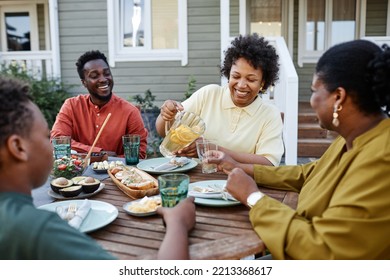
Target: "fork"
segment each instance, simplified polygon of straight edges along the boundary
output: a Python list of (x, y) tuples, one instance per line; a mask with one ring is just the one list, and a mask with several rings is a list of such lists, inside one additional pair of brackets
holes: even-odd
[(68, 210), (66, 216), (66, 220), (69, 220), (73, 218), (74, 217), (77, 210), (77, 204), (75, 203), (71, 203), (70, 205), (69, 203)]
[(214, 184), (215, 185), (209, 185), (207, 186), (214, 190), (220, 192), (221, 192), (222, 198), (222, 199), (227, 201), (228, 200), (228, 196), (226, 191), (225, 186), (222, 186), (222, 187), (218, 185)]

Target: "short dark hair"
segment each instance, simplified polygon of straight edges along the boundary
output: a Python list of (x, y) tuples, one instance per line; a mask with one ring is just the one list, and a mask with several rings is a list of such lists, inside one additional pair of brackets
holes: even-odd
[(327, 50), (318, 61), (316, 68), (316, 76), (323, 82), (326, 89), (331, 92), (338, 87), (342, 87), (346, 90), (360, 110), (368, 114), (374, 114), (382, 112), (383, 108), (388, 115), (390, 110), (390, 49), (386, 44), (380, 47), (374, 43), (366, 40), (355, 40), (336, 45)]
[(4, 145), (6, 141), (11, 135), (16, 134), (24, 136), (29, 135), (34, 120), (33, 117), (33, 112), (28, 105), (32, 102), (29, 93), (29, 86), (20, 80), (12, 78), (0, 76), (0, 116), (1, 114), (0, 123), (0, 148)]
[(86, 52), (78, 58), (77, 62), (75, 63), (77, 67), (77, 71), (79, 75), (80, 79), (84, 79), (84, 65), (88, 62), (92, 60), (102, 59), (107, 65), (109, 65), (107, 59), (105, 55), (98, 50), (92, 50)]
[(231, 46), (225, 51), (225, 56), (223, 64), (221, 68), (221, 74), (229, 79), (231, 69), (233, 64), (240, 58), (244, 58), (256, 69), (261, 69), (263, 73), (263, 90), (266, 90), (270, 86), (274, 85), (279, 77), (279, 57), (276, 52), (275, 48), (266, 41), (264, 37), (261, 37), (256, 33), (248, 35), (240, 35), (231, 42)]

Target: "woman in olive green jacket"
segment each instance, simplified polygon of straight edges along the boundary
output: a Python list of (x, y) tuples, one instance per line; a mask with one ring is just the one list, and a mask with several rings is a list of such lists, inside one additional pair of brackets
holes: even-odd
[[(334, 46), (324, 53), (317, 65), (312, 84), (311, 105), (317, 114), (321, 127), (337, 132), (339, 136), (319, 160), (304, 165), (275, 167), (240, 163), (220, 152), (214, 152), (216, 158), (209, 162), (219, 163), (219, 168), (229, 174), (227, 185), (227, 190), (240, 201), (252, 207), (249, 215), (254, 229), (267, 246), (274, 259), (390, 259), (390, 121), (388, 117), (390, 109), (390, 50), (388, 46), (380, 47), (368, 41), (358, 40)], [(297, 209), (295, 210), (259, 192), (257, 184), (279, 189), (297, 191), (299, 195)]]

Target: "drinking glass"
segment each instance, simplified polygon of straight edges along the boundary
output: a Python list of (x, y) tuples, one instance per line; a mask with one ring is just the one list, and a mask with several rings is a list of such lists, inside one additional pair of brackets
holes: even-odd
[(57, 159), (63, 158), (65, 156), (69, 158), (71, 157), (71, 137), (69, 136), (58, 136), (52, 138), (52, 142), (54, 150), (54, 158)]
[(218, 146), (215, 140), (205, 139), (199, 139), (196, 141), (196, 145), (198, 156), (202, 164), (202, 173), (213, 173), (218, 171), (217, 166), (217, 164), (207, 163), (206, 161), (208, 158), (208, 153), (212, 150), (218, 150)]
[(162, 201), (162, 207), (173, 207), (186, 198), (188, 193), (188, 188), (190, 179), (188, 175), (180, 173), (169, 173), (158, 176), (158, 185)]
[(125, 159), (127, 165), (135, 165), (139, 163), (139, 155), (140, 139), (140, 135), (132, 134), (128, 134), (130, 135), (123, 135), (122, 137)]

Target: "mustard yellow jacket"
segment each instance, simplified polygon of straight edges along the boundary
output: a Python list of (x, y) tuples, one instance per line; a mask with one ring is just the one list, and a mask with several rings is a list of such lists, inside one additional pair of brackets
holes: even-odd
[(260, 200), (250, 211), (250, 219), (255, 230), (259, 236), (263, 240), (275, 259), (390, 259), (390, 119), (385, 119), (374, 128), (355, 139), (351, 150), (346, 151), (344, 139), (339, 136), (319, 160), (304, 165), (272, 167), (256, 165), (254, 169), (255, 179), (258, 185), (268, 186), (273, 188), (300, 192), (296, 211), (267, 196)]

